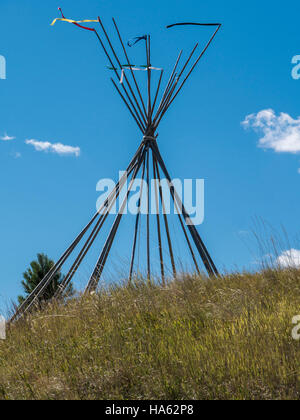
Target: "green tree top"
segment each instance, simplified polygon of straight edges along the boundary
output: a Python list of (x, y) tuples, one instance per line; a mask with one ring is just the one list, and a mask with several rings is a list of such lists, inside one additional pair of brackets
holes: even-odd
[[(44, 254), (37, 254), (37, 260), (31, 262), (29, 268), (25, 271), (23, 275), (22, 286), (26, 295), (26, 296), (18, 296), (19, 305), (23, 303), (27, 296), (29, 296), (51, 269), (55, 263)], [(49, 300), (53, 297), (62, 281), (64, 280), (64, 276), (59, 271), (54, 277), (52, 281), (47, 288), (42, 298), (40, 298), (40, 302)], [(73, 284), (70, 284), (65, 292), (69, 295), (74, 294)]]

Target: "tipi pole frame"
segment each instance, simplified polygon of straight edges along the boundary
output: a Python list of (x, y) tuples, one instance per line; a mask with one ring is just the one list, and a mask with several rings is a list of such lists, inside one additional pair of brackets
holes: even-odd
[(130, 107), (124, 96), (118, 87), (116, 83), (112, 77), (111, 80), (117, 91), (121, 97), (136, 122), (140, 129), (143, 134), (145, 133), (146, 128), (140, 124)]
[(124, 180), (128, 178), (138, 163), (132, 161), (129, 166), (126, 172), (122, 177), (112, 192), (114, 195), (106, 200), (107, 206), (104, 208), (105, 212), (101, 216), (94, 228), (80, 252), (66, 276), (63, 283), (59, 288), (56, 297), (63, 294), (66, 289), (76, 273), (86, 255), (96, 239), (106, 220), (109, 214), (112, 207), (115, 203), (124, 185)]
[(147, 278), (149, 282), (151, 279), (151, 270), (150, 243), (150, 191), (149, 184), (150, 180), (149, 167), (149, 147), (147, 147), (147, 154), (146, 159), (147, 159), (146, 163), (147, 179), (148, 190), (147, 193), (147, 219), (146, 223), (147, 239)]
[(166, 111), (166, 109), (170, 100), (171, 97), (175, 90), (178, 83), (178, 77), (174, 82), (167, 96), (164, 101), (162, 108), (160, 111), (161, 114), (157, 122), (154, 123), (154, 130), (158, 130), (157, 129)]
[(115, 220), (108, 237), (106, 241), (100, 256), (97, 262), (87, 287), (84, 293), (88, 293), (96, 291), (98, 285), (104, 268), (116, 234), (121, 220), (122, 218), (124, 209), (128, 200), (129, 195), (134, 181), (139, 171), (145, 157), (145, 147), (138, 159), (137, 165), (132, 176), (129, 187), (128, 187), (126, 196), (123, 201), (121, 208), (115, 219)]
[[(131, 73), (141, 102), (144, 112), (145, 118), (147, 114), (147, 113), (144, 101), (142, 97), (140, 89), (133, 71), (131, 65), (130, 67)], [(112, 18), (113, 22), (119, 38), (121, 44), (127, 61), (129, 65), (131, 63), (123, 41), (119, 30), (116, 22), (114, 18)]]
[(157, 160), (154, 154), (153, 153), (153, 157), (155, 164), (156, 174), (157, 174), (159, 186), (160, 200), (161, 200), (162, 210), (164, 221), (166, 233), (168, 243), (169, 251), (170, 258), (173, 272), (174, 279), (176, 279), (177, 275), (176, 266), (174, 256), (170, 234), (170, 232), (168, 222), (165, 205), (163, 196), (163, 192), (161, 184), (161, 179), (158, 165)]
[(90, 221), (75, 239), (66, 251), (62, 255), (57, 262), (38, 285), (18, 308), (15, 313), (11, 318), (9, 322), (13, 322), (18, 316), (24, 314), (31, 302), (42, 295), (43, 290), (50, 284), (53, 278), (58, 272), (61, 268), (65, 262), (72, 253), (83, 237), (92, 225), (99, 215), (99, 212), (97, 212)]
[[(169, 84), (166, 88), (164, 94), (164, 95), (161, 101), (156, 114), (160, 113), (164, 108), (164, 105), (167, 97), (169, 93), (171, 88), (172, 88), (174, 81), (177, 75), (177, 73), (175, 73), (172, 77)], [(155, 125), (155, 119), (154, 117), (152, 124), (154, 127)]]
[[(142, 111), (136, 97), (129, 81), (125, 72), (124, 73), (124, 77), (131, 93), (138, 108), (139, 112), (138, 112), (129, 95), (128, 94), (128, 98), (140, 121), (141, 123), (140, 116), (141, 116), (143, 121), (147, 126), (147, 122), (145, 116)], [(98, 16), (98, 20), (101, 27), (107, 40), (115, 58), (119, 66), (121, 71), (122, 71), (122, 65), (116, 53), (105, 28), (100, 18)], [(122, 84), (122, 85), (126, 93), (126, 89), (123, 83)]]
[(181, 91), (187, 81), (190, 77), (193, 72), (197, 66), (199, 62), (206, 52), (209, 47), (216, 36), (222, 25), (220, 24), (210, 39), (206, 46), (201, 53), (197, 59), (186, 77), (178, 89), (174, 96), (171, 100), (166, 110), (167, 111), (178, 95)]
[[(199, 45), (198, 43), (197, 43), (190, 54), (181, 71), (179, 74), (175, 83), (173, 86), (172, 93), (172, 95), (174, 91), (184, 72)], [(161, 120), (165, 114), (168, 108), (167, 106), (170, 99), (171, 99), (170, 95), (168, 95), (168, 103), (165, 99), (164, 104), (165, 106), (161, 108), (163, 109), (159, 109), (154, 119), (154, 126), (158, 126)], [(160, 115), (161, 113), (161, 117)]]
[[(102, 47), (102, 48), (110, 63), (114, 72), (115, 72), (117, 78), (119, 81), (121, 77), (118, 72), (101, 38), (99, 34), (96, 30), (94, 30), (95, 34), (97, 37)], [(131, 114), (134, 115), (134, 111), (136, 113), (134, 117), (137, 120), (141, 122), (138, 124), (144, 127), (144, 125), (140, 119), (140, 118), (134, 106), (132, 107), (133, 109), (130, 108), (129, 105), (127, 105), (130, 109)], [(122, 85), (123, 89), (130, 103), (133, 105), (133, 104), (128, 92), (127, 91), (127, 90), (123, 83)], [(143, 131), (142, 128), (141, 131)]]
[(170, 184), (169, 185), (170, 189), (173, 199), (177, 201), (178, 206), (182, 209), (183, 216), (191, 235), (200, 255), (204, 265), (207, 271), (210, 276), (214, 276), (218, 275), (218, 271), (211, 258), (200, 236), (184, 206), (179, 197), (174, 187), (170, 176), (167, 170), (158, 148), (156, 142), (151, 143), (151, 147), (156, 157), (161, 168)]
[(147, 130), (149, 126), (150, 128), (151, 122), (151, 112), (152, 108), (151, 101), (151, 68), (150, 70), (151, 64), (151, 58), (150, 53), (151, 55), (150, 48), (151, 48), (150, 43), (150, 37), (148, 34), (146, 41), (146, 48), (147, 68), (147, 74), (148, 96), (148, 100), (147, 119)]
[(153, 174), (155, 193), (156, 211), (157, 227), (158, 245), (160, 261), (162, 284), (164, 287), (166, 284), (165, 279), (164, 262), (162, 244), (161, 229), (160, 224), (159, 203), (159, 199), (157, 185), (156, 170), (155, 163), (155, 159), (152, 151), (153, 170)]
[(158, 110), (156, 116), (153, 121), (153, 126), (155, 123), (155, 121), (157, 116), (161, 109), (167, 94), (168, 94), (170, 86), (172, 85), (172, 82), (177, 68), (183, 52), (183, 50), (181, 50), (178, 57), (176, 61), (173, 69), (167, 84), (165, 89), (160, 103), (158, 107)]
[[(40, 296), (42, 296), (44, 291), (49, 285), (53, 279), (73, 252), (82, 239), (98, 217), (101, 218), (102, 214), (101, 213), (105, 207), (104, 205), (97, 212), (90, 221), (75, 239), (67, 250), (63, 254), (57, 262), (47, 274), (44, 278), (35, 289), (20, 306), (10, 320), (11, 323), (18, 317), (28, 312), (29, 310)], [(135, 161), (142, 147), (141, 144), (137, 151), (128, 168), (130, 168)], [(113, 192), (112, 193), (108, 199), (110, 198)]]
[[(148, 189), (147, 200), (147, 268), (148, 280), (151, 280), (150, 233), (150, 191), (149, 184), (150, 180), (149, 171), (150, 148), (152, 153), (157, 215), (158, 243), (159, 247), (162, 279), (164, 283), (164, 266), (162, 245), (161, 226), (159, 211), (159, 196), (163, 210), (165, 226), (174, 278), (176, 274), (176, 269), (168, 220), (166, 215), (159, 168), (161, 169), (168, 181), (168, 186), (189, 248), (198, 273), (200, 272), (190, 239), (187, 230), (188, 230), (209, 275), (214, 276), (219, 274), (213, 261), (198, 232), (175, 189), (157, 145), (156, 140), (157, 136), (156, 131), (162, 119), (180, 93), (221, 28), (221, 23), (217, 28), (183, 80), (181, 80), (199, 44), (194, 47), (178, 76), (177, 69), (183, 52), (181, 50), (156, 111), (155, 109), (164, 73), (162, 69), (160, 76), (153, 103), (151, 96), (151, 39), (149, 34), (146, 39), (146, 48), (148, 83), (148, 111), (130, 63), (125, 46), (114, 18), (113, 22), (127, 60), (138, 95), (134, 91), (124, 70), (125, 83), (121, 80), (120, 71), (114, 63), (115, 59), (122, 73), (123, 67), (99, 16), (98, 20), (113, 55), (109, 52), (96, 29), (93, 30), (118, 80), (122, 86), (123, 94), (112, 77), (111, 79), (116, 89), (144, 136), (144, 139), (129, 166), (124, 176), (132, 175), (130, 186), (127, 190), (127, 195), (123, 202), (121, 210), (116, 217), (85, 292), (96, 290), (117, 233), (123, 214), (123, 206), (128, 200), (132, 185), (143, 163), (143, 181), (146, 173)], [(58, 294), (63, 294), (98, 235), (110, 212), (112, 206), (118, 198), (123, 187), (119, 182), (101, 208), (92, 218), (34, 290), (16, 310), (10, 321), (10, 323), (28, 312), (44, 294), (54, 277), (61, 269), (93, 225), (92, 230), (71, 267), (59, 290)], [(133, 272), (138, 228), (140, 217), (140, 208), (143, 194), (141, 189), (139, 207), (139, 212), (137, 216), (131, 265), (130, 278)], [(157, 182), (160, 183), (157, 191)]]
[[(107, 50), (104, 45), (102, 40), (96, 29), (94, 31), (101, 45), (103, 50), (109, 61), (116, 75), (119, 81), (121, 77), (118, 72)], [(132, 110), (126, 100), (126, 104), (131, 114), (134, 118), (138, 125), (141, 131), (144, 132), (145, 128), (144, 125), (140, 119), (139, 115), (136, 112), (136, 116), (134, 113), (135, 106)], [(130, 103), (132, 103), (132, 101), (128, 93), (126, 88), (122, 82), (123, 89)]]
[(156, 104), (158, 96), (160, 89), (163, 76), (164, 72), (164, 71), (162, 68), (159, 80), (158, 85), (156, 92), (154, 101), (152, 106), (151, 113), (150, 121), (152, 120), (153, 114)]
[(142, 181), (140, 189), (139, 203), (138, 208), (138, 212), (136, 216), (135, 228), (133, 245), (132, 250), (131, 262), (130, 266), (129, 281), (131, 284), (134, 269), (134, 265), (136, 249), (138, 230), (141, 213), (141, 209), (143, 194), (144, 181), (145, 175), (146, 163), (146, 159), (144, 159), (143, 164), (142, 177), (141, 179)]

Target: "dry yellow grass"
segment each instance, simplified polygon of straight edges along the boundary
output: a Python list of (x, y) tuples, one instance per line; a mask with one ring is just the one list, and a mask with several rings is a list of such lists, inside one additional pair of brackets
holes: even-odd
[(115, 286), (87, 299), (74, 300), (63, 306), (53, 304), (25, 321), (21, 321), (12, 326), (5, 342), (0, 342), (0, 399), (298, 399), (300, 395), (300, 342), (292, 338), (292, 318), (300, 313), (300, 272), (296, 270), (268, 270), (257, 274), (237, 274), (209, 281), (205, 278), (186, 276), (165, 288), (140, 282), (132, 286)]

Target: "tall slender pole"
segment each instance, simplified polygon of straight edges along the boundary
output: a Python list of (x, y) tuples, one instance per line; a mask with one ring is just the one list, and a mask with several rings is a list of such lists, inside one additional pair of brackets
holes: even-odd
[[(179, 79), (177, 77), (176, 81), (174, 81), (170, 87), (170, 89), (163, 103), (161, 108), (158, 112), (157, 115), (158, 121), (156, 121), (152, 124), (154, 124), (154, 130), (156, 130), (160, 123), (165, 113), (169, 102), (176, 87), (178, 83)], [(176, 75), (175, 73), (175, 77), (176, 79)], [(160, 113), (160, 117), (159, 115)]]
[[(146, 118), (147, 114), (147, 113), (143, 98), (142, 97), (141, 92), (139, 87), (135, 76), (131, 66), (130, 67), (131, 73), (141, 102), (144, 110), (144, 114)], [(113, 22), (115, 26), (120, 41), (128, 64), (132, 63), (131, 62), (129, 59), (128, 54), (127, 52), (121, 36), (117, 25), (115, 20), (113, 17)]]
[(153, 168), (153, 174), (155, 190), (156, 211), (157, 225), (158, 245), (159, 249), (160, 263), (161, 271), (162, 283), (164, 287), (166, 283), (165, 281), (164, 264), (162, 245), (161, 232), (160, 223), (159, 206), (159, 202), (157, 184), (156, 168), (155, 163), (155, 159), (152, 152)]
[(92, 274), (89, 282), (85, 292), (88, 293), (96, 290), (107, 260), (110, 251), (121, 220), (123, 215), (124, 211), (133, 183), (136, 178), (138, 172), (145, 158), (145, 148), (144, 148), (140, 157), (139, 158), (137, 165), (132, 176), (132, 178), (125, 197), (122, 204), (111, 230), (109, 235), (106, 241), (100, 256), (98, 260), (95, 268)]
[(156, 92), (154, 101), (152, 106), (150, 120), (152, 120), (153, 113), (154, 111), (158, 96), (160, 89), (161, 84), (163, 76), (164, 70), (161, 70), (160, 78), (159, 79), (158, 86)]
[[(160, 103), (158, 107), (158, 112), (159, 112), (161, 108), (166, 96), (168, 92), (175, 74), (177, 68), (181, 57), (183, 52), (183, 50), (181, 50), (178, 57), (176, 61), (173, 69), (167, 84), (164, 92)], [(154, 124), (157, 117), (157, 115), (154, 119)]]
[(162, 211), (164, 219), (165, 227), (167, 238), (169, 250), (169, 254), (170, 256), (173, 273), (174, 278), (178, 277), (177, 276), (176, 268), (173, 250), (169, 227), (167, 218), (165, 205), (163, 196), (163, 192), (161, 183), (161, 179), (158, 164), (155, 155), (153, 155), (153, 158), (155, 163), (155, 167), (158, 179), (160, 196), (162, 207)]
[(137, 119), (130, 107), (124, 96), (121, 92), (114, 80), (111, 77), (111, 80), (119, 94), (133, 117), (140, 129), (143, 134), (145, 133), (145, 127), (142, 125), (140, 123)]
[[(155, 122), (155, 126), (158, 126), (166, 111), (170, 100), (173, 93), (185, 70), (192, 58), (199, 44), (197, 43), (190, 54), (181, 71), (179, 74), (175, 84), (173, 86), (172, 90), (171, 95), (169, 94), (170, 90), (162, 105), (158, 111), (156, 115), (154, 120)], [(162, 115), (159, 117), (160, 113)]]
[(151, 68), (150, 70), (151, 64), (151, 58), (150, 53), (151, 55), (150, 48), (151, 48), (150, 43), (150, 36), (147, 36), (146, 45), (147, 66), (148, 82), (148, 108), (147, 112), (148, 118), (148, 122), (147, 126), (149, 127), (151, 122), (150, 120), (151, 116)]
[(32, 303), (35, 303), (40, 297), (49, 285), (54, 277), (59, 271), (63, 265), (72, 253), (86, 233), (90, 228), (99, 216), (99, 212), (97, 212), (85, 227), (75, 239), (69, 247), (63, 254), (57, 262), (38, 285), (30, 294), (26, 299), (17, 309), (14, 314), (11, 318), (9, 322), (13, 322), (17, 317), (24, 314)]
[(139, 224), (141, 212), (142, 199), (143, 195), (144, 179), (145, 173), (146, 159), (144, 159), (143, 163), (143, 167), (141, 181), (142, 181), (140, 189), (140, 193), (138, 207), (138, 212), (136, 218), (135, 229), (133, 245), (132, 252), (131, 262), (130, 267), (129, 282), (131, 282), (133, 273), (135, 257), (136, 248), (138, 231)]
[[(98, 221), (79, 254), (70, 269), (63, 282), (57, 292), (55, 296), (62, 295), (66, 288), (73, 278), (86, 255), (96, 239), (107, 218), (121, 191), (123, 187), (125, 182), (137, 165), (137, 161), (136, 162), (132, 161), (124, 174), (112, 192), (106, 201), (108, 207), (105, 207), (105, 211), (102, 216)], [(135, 156), (134, 160), (137, 160), (139, 156)]]
[[(94, 30), (95, 34), (97, 37), (101, 45), (103, 50), (109, 61), (119, 81), (121, 76), (120, 75), (115, 67), (115, 66), (103, 42), (100, 36), (96, 30)], [(134, 114), (135, 111), (135, 119), (138, 119), (141, 125), (143, 126), (143, 124), (133, 103), (127, 91), (127, 90), (123, 83), (122, 85), (123, 89), (133, 109), (130, 108), (131, 113)]]
[[(197, 230), (191, 220), (189, 215), (186, 210), (177, 193), (175, 189), (172, 187), (171, 192), (173, 199), (177, 201), (179, 208), (183, 208), (182, 209), (183, 216), (186, 222), (191, 235), (197, 248), (202, 260), (204, 265), (207, 270), (208, 274), (212, 276), (218, 275), (218, 271), (207, 250)], [(154, 141), (151, 146), (160, 166), (171, 186), (173, 185), (171, 178), (167, 170), (158, 148)]]
[(148, 280), (149, 282), (151, 278), (151, 274), (150, 255), (150, 186), (149, 181), (150, 183), (149, 168), (149, 147), (148, 145), (147, 154), (147, 164), (146, 162), (147, 170), (147, 183), (148, 187), (147, 198), (147, 270)]
[[(131, 99), (128, 94), (128, 98), (138, 117), (140, 115), (144, 123), (146, 124), (146, 120), (135, 95), (125, 72), (124, 73), (124, 77), (131, 93), (136, 104), (138, 108), (139, 112), (136, 109)], [(109, 37), (100, 18), (98, 16), (98, 20), (112, 51), (115, 58), (120, 68), (121, 69), (122, 69), (122, 65), (113, 47)], [(122, 84), (123, 87), (125, 92), (126, 92), (125, 86)]]
[(167, 109), (169, 108), (176, 98), (191, 75), (194, 70), (205, 53), (211, 44), (221, 27), (221, 25), (220, 24), (210, 39), (208, 43), (199, 56), (194, 64), (186, 77), (180, 86), (178, 90), (170, 102)]

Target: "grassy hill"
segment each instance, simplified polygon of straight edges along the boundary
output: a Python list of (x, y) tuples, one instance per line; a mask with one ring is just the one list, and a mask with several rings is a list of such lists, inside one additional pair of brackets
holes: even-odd
[(64, 306), (51, 305), (24, 321), (20, 321), (11, 327), (6, 342), (0, 342), (0, 399), (295, 399), (300, 397), (300, 342), (292, 338), (292, 318), (300, 314), (300, 272), (296, 270), (268, 270), (257, 274), (238, 274), (214, 280), (190, 276), (171, 283), (165, 288), (141, 282), (132, 286), (114, 286), (86, 299), (73, 300)]

